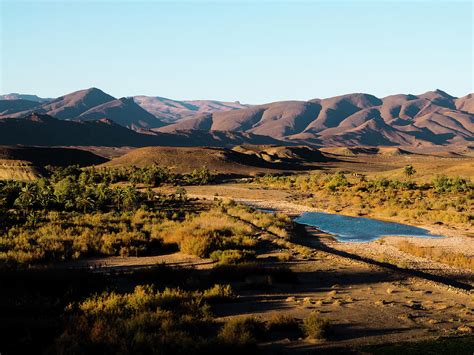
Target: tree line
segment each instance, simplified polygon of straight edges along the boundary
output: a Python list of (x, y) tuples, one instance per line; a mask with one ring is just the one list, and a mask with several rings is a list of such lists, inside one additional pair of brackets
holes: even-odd
[(65, 168), (59, 167), (46, 167), (49, 173), (50, 179), (56, 182), (69, 176), (73, 177), (85, 184), (110, 183), (127, 182), (137, 184), (143, 184), (155, 187), (165, 184), (178, 185), (200, 185), (207, 184), (213, 181), (215, 177), (206, 166), (184, 174), (174, 173), (169, 169), (161, 167), (157, 165), (151, 165), (146, 167), (138, 167), (134, 166), (111, 168), (105, 167), (99, 168), (93, 167), (82, 169), (77, 166), (70, 166)]

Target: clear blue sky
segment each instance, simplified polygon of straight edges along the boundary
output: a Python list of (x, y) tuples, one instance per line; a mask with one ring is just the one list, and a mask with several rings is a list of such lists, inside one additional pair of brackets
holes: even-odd
[(244, 1), (236, 2), (172, 1), (43, 1), (1, 0), (1, 49), (0, 93), (32, 93), (45, 97), (53, 97), (80, 89), (95, 86), (117, 97), (141, 94), (183, 99), (212, 99), (259, 103), (288, 99), (308, 99), (352, 92), (368, 92), (380, 96), (396, 93), (419, 93), (439, 88), (459, 97), (473, 91), (473, 2), (433, 1), (276, 1)]

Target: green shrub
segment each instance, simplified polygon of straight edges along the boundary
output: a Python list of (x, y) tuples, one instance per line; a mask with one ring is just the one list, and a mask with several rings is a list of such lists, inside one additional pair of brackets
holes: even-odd
[(336, 191), (338, 188), (343, 187), (349, 186), (349, 183), (347, 179), (344, 174), (345, 173), (339, 172), (335, 174), (331, 178), (326, 185), (327, 188), (332, 191)]
[(213, 301), (233, 300), (236, 296), (232, 289), (230, 285), (226, 284), (226, 285), (215, 284), (212, 288), (204, 291), (202, 295), (204, 300), (212, 302)]
[[(253, 237), (254, 232), (251, 227), (222, 213), (218, 208), (213, 210), (196, 215), (191, 215), (187, 217), (185, 221), (169, 223), (165, 226), (160, 234), (165, 243), (174, 243), (178, 245), (180, 250), (185, 253), (202, 257), (209, 257), (215, 250), (240, 249), (256, 246), (256, 241)], [(223, 256), (230, 259), (237, 256), (236, 253), (228, 252)], [(220, 257), (221, 253), (214, 254), (215, 261)], [(241, 256), (250, 256), (250, 252)]]
[(213, 252), (210, 256), (212, 260), (217, 261), (222, 264), (235, 264), (251, 260), (255, 258), (255, 251), (243, 250), (227, 249), (229, 250), (217, 250)]
[(254, 317), (249, 317), (245, 318), (234, 318), (227, 321), (220, 331), (218, 337), (221, 342), (225, 344), (239, 346), (243, 347), (248, 346), (255, 345), (258, 339), (260, 339), (264, 334), (264, 323)]
[(208, 257), (213, 248), (216, 242), (211, 239), (213, 238), (208, 238), (201, 236), (191, 236), (191, 235), (185, 238), (180, 241), (179, 246), (180, 250), (184, 253), (197, 256), (203, 258)]
[(328, 320), (320, 318), (317, 314), (312, 314), (303, 320), (302, 330), (306, 337), (313, 339), (325, 339), (327, 335), (329, 328), (330, 324)]

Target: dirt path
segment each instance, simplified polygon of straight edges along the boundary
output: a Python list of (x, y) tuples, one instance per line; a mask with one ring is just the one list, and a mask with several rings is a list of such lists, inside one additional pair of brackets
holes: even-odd
[(109, 257), (89, 258), (66, 262), (62, 262), (55, 265), (55, 267), (60, 268), (88, 269), (98, 272), (104, 272), (133, 270), (152, 267), (162, 264), (166, 264), (167, 266), (188, 267), (199, 269), (204, 269), (211, 268), (214, 263), (211, 259), (202, 259), (198, 257), (178, 252), (170, 254), (149, 256), (144, 256), (134, 257), (130, 256), (126, 257)]

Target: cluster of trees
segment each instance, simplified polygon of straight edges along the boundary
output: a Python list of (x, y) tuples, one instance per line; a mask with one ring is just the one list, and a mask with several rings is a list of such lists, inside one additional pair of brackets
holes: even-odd
[(436, 191), (440, 193), (449, 192), (472, 192), (474, 189), (474, 184), (468, 179), (457, 177), (452, 178), (442, 175), (437, 175), (433, 181), (433, 185)]
[(103, 211), (114, 209), (134, 209), (142, 205), (153, 207), (159, 196), (150, 191), (144, 193), (139, 191), (133, 186), (116, 187), (112, 188), (109, 184), (105, 183), (94, 185), (85, 184), (72, 176), (68, 176), (56, 182), (49, 179), (42, 178), (37, 181), (27, 183), (12, 181), (0, 182), (0, 208), (7, 209), (16, 209), (27, 213), (33, 210), (39, 210), (80, 211), (85, 213), (98, 210)]
[(406, 180), (391, 179), (382, 177), (370, 179), (361, 174), (327, 173), (286, 176), (265, 176), (254, 179), (254, 183), (264, 186), (302, 192), (300, 198), (302, 202), (318, 208), (358, 215), (367, 215), (384, 218), (391, 217), (400, 217), (415, 222), (441, 222), (449, 224), (459, 224), (471, 226), (474, 219), (472, 212), (474, 207), (474, 184), (467, 178), (457, 177), (437, 176), (430, 182), (418, 183), (408, 178), (416, 173), (414, 166), (407, 166), (405, 170)]
[(186, 199), (185, 191), (181, 188), (177, 189), (176, 195), (171, 196), (158, 194), (149, 189), (144, 192), (139, 191), (134, 185), (112, 186), (107, 179), (97, 182), (91, 182), (90, 172), (78, 171), (74, 167), (55, 171), (49, 178), (41, 178), (33, 182), (5, 181), (0, 181), (0, 209), (6, 210), (15, 209), (26, 213), (36, 210), (78, 211), (83, 213), (95, 211), (124, 210), (133, 210), (142, 206), (150, 208), (156, 208), (172, 202), (178, 202)]
[(57, 181), (69, 176), (73, 176), (83, 183), (87, 184), (128, 182), (136, 184), (145, 184), (155, 187), (163, 184), (182, 185), (200, 185), (207, 184), (213, 181), (214, 177), (207, 167), (196, 169), (189, 173), (185, 174), (172, 173), (169, 169), (163, 168), (157, 165), (152, 165), (141, 168), (133, 166), (131, 167), (109, 168), (95, 168), (81, 169), (77, 166), (71, 166), (64, 168), (58, 168), (48, 167), (53, 181)]

